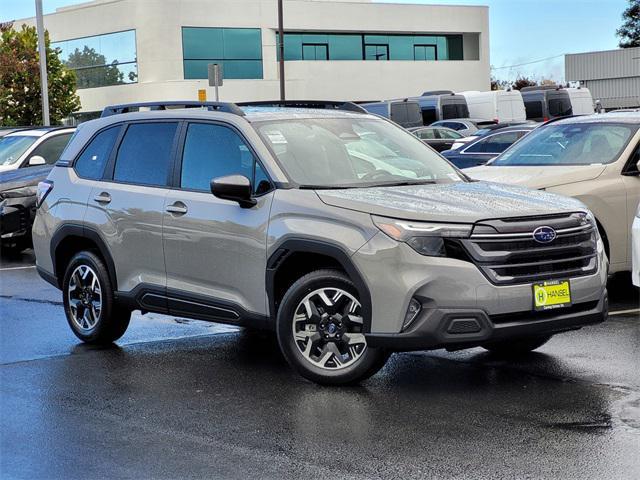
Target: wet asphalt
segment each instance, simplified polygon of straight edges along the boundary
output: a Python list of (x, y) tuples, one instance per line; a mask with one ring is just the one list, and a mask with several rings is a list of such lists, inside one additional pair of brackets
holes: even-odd
[(395, 354), (382, 371), (358, 387), (340, 388), (319, 387), (295, 375), (285, 363), (272, 336), (214, 324), (157, 315), (134, 315), (130, 328), (118, 344), (104, 349), (81, 345), (66, 326), (59, 292), (38, 278), (31, 253), (0, 260), (0, 479), (168, 478), (459, 478), (640, 479), (640, 301), (628, 278), (615, 278), (609, 286), (613, 313), (607, 323), (556, 336), (540, 350), (514, 362), (495, 358), (480, 349), (449, 353), (443, 351)]

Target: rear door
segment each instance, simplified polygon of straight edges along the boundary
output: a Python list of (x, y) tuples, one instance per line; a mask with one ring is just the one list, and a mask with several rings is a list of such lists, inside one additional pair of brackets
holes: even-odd
[(166, 284), (166, 276), (162, 240), (162, 225), (165, 201), (168, 191), (168, 183), (173, 171), (172, 160), (175, 152), (179, 122), (175, 121), (134, 122), (126, 126), (117, 150), (110, 160), (104, 180), (96, 183), (89, 198), (85, 224), (89, 227), (93, 226), (101, 233), (114, 259), (119, 291), (130, 291), (140, 285), (150, 289), (159, 289), (163, 294)]
[[(270, 182), (254, 153), (239, 132), (226, 123), (190, 122), (184, 128), (174, 181), (175, 188), (170, 191), (164, 203), (164, 250), (170, 311), (177, 315), (188, 315), (200, 318), (234, 322), (246, 314), (266, 314), (266, 294), (265, 283), (267, 230), (273, 194)], [(257, 204), (250, 208), (243, 208), (236, 202), (216, 198), (210, 191), (210, 179), (236, 174), (244, 175), (251, 180)]]

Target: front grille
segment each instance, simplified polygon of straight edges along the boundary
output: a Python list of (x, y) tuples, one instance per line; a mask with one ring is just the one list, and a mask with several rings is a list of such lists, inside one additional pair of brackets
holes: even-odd
[[(566, 278), (593, 274), (597, 269), (597, 231), (595, 226), (591, 224), (583, 213), (548, 216), (484, 221), (475, 226), (471, 238), (460, 241), (470, 258), (492, 283), (503, 285), (524, 283), (561, 278)], [(542, 225), (555, 229), (557, 236), (554, 240), (546, 244), (538, 243), (533, 236), (534, 230)]]

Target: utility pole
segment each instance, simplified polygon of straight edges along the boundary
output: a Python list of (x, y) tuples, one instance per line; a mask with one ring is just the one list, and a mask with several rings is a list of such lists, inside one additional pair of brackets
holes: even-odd
[(279, 40), (278, 44), (279, 62), (279, 70), (280, 92), (280, 100), (285, 102), (285, 76), (284, 43), (283, 13), (283, 0), (278, 0), (278, 24)]
[(44, 126), (50, 126), (49, 108), (48, 87), (47, 66), (46, 57), (45, 34), (43, 19), (43, 15), (42, 0), (35, 0), (38, 43), (40, 69), (41, 87), (42, 111), (42, 120)]

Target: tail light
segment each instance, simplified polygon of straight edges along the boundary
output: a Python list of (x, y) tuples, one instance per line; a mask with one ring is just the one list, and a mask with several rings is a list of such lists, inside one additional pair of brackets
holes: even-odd
[(40, 207), (48, 195), (53, 189), (54, 185), (53, 181), (49, 180), (45, 180), (38, 183), (36, 197), (36, 208)]

